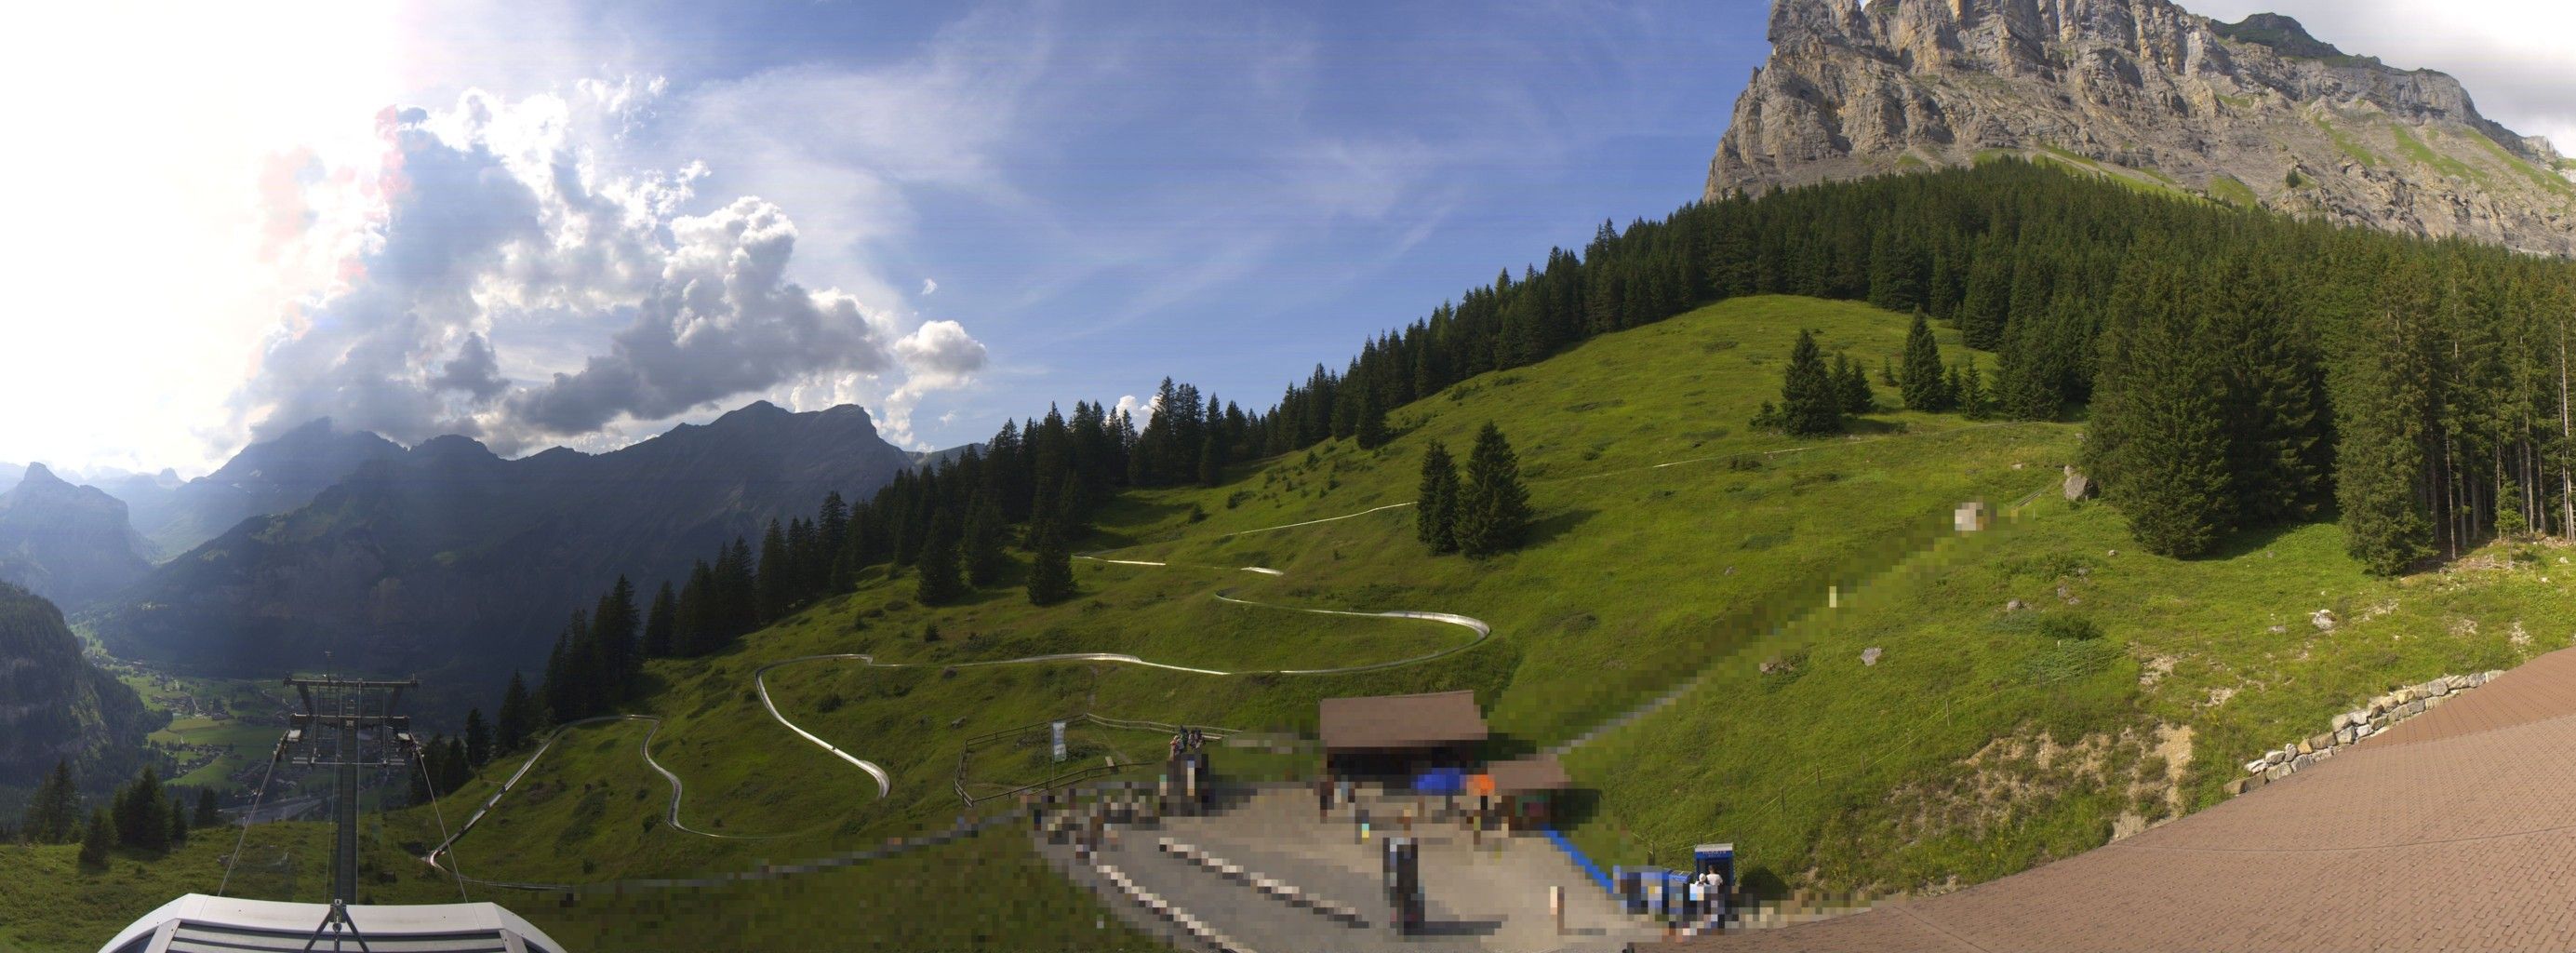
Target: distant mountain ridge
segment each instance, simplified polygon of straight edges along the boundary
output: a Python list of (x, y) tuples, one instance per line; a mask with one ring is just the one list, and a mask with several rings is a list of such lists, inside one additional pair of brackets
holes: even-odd
[(1704, 194), (1709, 200), (1816, 182), (1965, 164), (2008, 153), (2119, 176), (2134, 183), (2408, 234), (2457, 237), (2562, 257), (2576, 252), (2576, 187), (2565, 175), (2571, 165), (2544, 139), (2520, 135), (2482, 116), (2456, 79), (2432, 70), (2399, 70), (2318, 41), (2292, 18), (2262, 13), (2237, 24), (2217, 23), (2163, 0), (1776, 0), (1770, 22), (1771, 56), (1740, 95), (1711, 165)]
[(246, 521), (155, 570), (117, 599), (84, 615), (112, 653), (230, 674), (267, 675), (318, 660), (324, 650), (380, 671), (431, 671), (460, 665), (481, 675), (539, 665), (556, 629), (622, 573), (646, 592), (737, 536), (756, 538), (770, 519), (811, 514), (828, 491), (863, 497), (912, 464), (912, 455), (882, 440), (866, 412), (853, 405), (797, 414), (764, 402), (596, 456), (559, 448), (511, 461), (462, 436), (441, 436), (384, 459), (368, 460), (299, 509)]
[(216, 471), (176, 486), (145, 474), (93, 481), (94, 485), (127, 502), (136, 531), (152, 543), (155, 558), (173, 557), (221, 534), (248, 518), (282, 513), (301, 506), (369, 461), (398, 458), (405, 448), (372, 432), (339, 430), (330, 418), (320, 418), (246, 447)]
[(0, 495), (0, 582), (14, 583), (59, 604), (77, 606), (127, 585), (150, 570), (143, 541), (130, 526), (126, 504), (96, 488), (74, 485), (57, 477), (42, 463), (26, 465), (18, 484)]

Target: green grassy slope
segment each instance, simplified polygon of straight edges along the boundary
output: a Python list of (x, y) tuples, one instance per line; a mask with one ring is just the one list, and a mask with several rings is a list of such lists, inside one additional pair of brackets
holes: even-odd
[[(1562, 742), (1650, 698), (1824, 604), (1829, 586), (1850, 587), (1943, 537), (1955, 503), (2022, 499), (2051, 485), (2075, 430), (2067, 425), (1975, 425), (1954, 417), (1889, 412), (1862, 421), (1855, 436), (1803, 441), (1747, 431), (1742, 422), (1776, 393), (1778, 369), (1799, 327), (1870, 365), (1901, 347), (1904, 319), (1857, 305), (1766, 297), (1737, 301), (1589, 343), (1540, 365), (1472, 380), (1392, 416), (1401, 437), (1373, 453), (1339, 443), (1241, 470), (1224, 487), (1133, 493), (1101, 518), (1095, 544), (1115, 559), (1170, 562), (1170, 567), (1077, 563), (1082, 598), (1039, 610), (1009, 587), (936, 611), (913, 603), (910, 578), (874, 579), (710, 659), (655, 661), (656, 758), (688, 780), (686, 823), (733, 835), (795, 835), (768, 841), (710, 841), (657, 823), (668, 787), (639, 763), (643, 724), (578, 729), (457, 853), (470, 874), (498, 879), (587, 880), (697, 873), (846, 849), (952, 820), (961, 739), (1076, 712), (1267, 731), (1311, 731), (1315, 700), (1329, 695), (1475, 688), (1507, 750)], [(1406, 508), (1366, 511), (1411, 500), (1421, 447), (1436, 437), (1462, 450), (1485, 420), (1497, 421), (1518, 447), (1539, 517), (1532, 547), (1485, 563), (1422, 555)], [(1340, 666), (1413, 657), (1473, 639), (1456, 627), (1416, 621), (1327, 617), (1219, 602), (1219, 592), (1279, 606), (1460, 612), (1494, 624), (1492, 641), (1421, 665), (1350, 675), (1197, 675), (1098, 663), (948, 668), (955, 664), (1067, 651), (1127, 652), (1157, 661), (1231, 671)], [(900, 669), (829, 660), (788, 666), (769, 675), (774, 698), (801, 725), (887, 767), (895, 794), (881, 804), (865, 776), (771, 723), (750, 691), (753, 671), (782, 658), (862, 651)], [(1300, 760), (1223, 755), (1220, 770), (1296, 771)], [(979, 758), (969, 782), (1021, 777), (1030, 766)], [(436, 841), (427, 816), (407, 811), (398, 840)], [(471, 788), (448, 799), (451, 821), (487, 789)], [(1355, 512), (1365, 515), (1289, 529), (1252, 531)]]
[[(1951, 415), (1871, 414), (1849, 436), (1801, 441), (1747, 430), (1802, 326), (1870, 367), (1900, 350), (1906, 319), (1860, 305), (1774, 297), (1736, 300), (1590, 342), (1539, 365), (1480, 377), (1391, 414), (1398, 438), (1374, 452), (1339, 442), (1236, 470), (1224, 486), (1131, 493), (1105, 512), (1089, 545), (1108, 557), (1170, 566), (1078, 562), (1079, 599), (1035, 609), (1012, 584), (936, 610), (915, 603), (912, 578), (874, 570), (855, 592), (825, 601), (713, 658), (653, 661), (647, 712), (663, 720), (575, 728), (454, 854), (473, 877), (564, 882), (718, 874), (858, 849), (953, 822), (965, 738), (1075, 713), (1266, 731), (1311, 731), (1318, 697), (1473, 688), (1507, 752), (1562, 743), (1679, 687), (1679, 700), (1567, 756), (1578, 783), (1573, 835), (1605, 863), (1669, 860), (1691, 842), (1733, 839), (1767, 883), (1907, 890), (1986, 879), (2099, 843), (2113, 831), (2211, 802), (2237, 761), (2322, 728), (2332, 713), (2397, 682), (2496, 666), (2563, 644), (2571, 627), (2555, 552), (2410, 580), (2370, 581), (2346, 557), (2330, 522), (2252, 534), (2215, 558), (2180, 563), (2133, 552), (2117, 513), (2055, 494), (2080, 424), (1975, 425)], [(574, 903), (481, 888), (577, 945), (720, 943), (780, 913), (928, 945), (1115, 945), (1135, 939), (1099, 922), (1099, 905), (1045, 872), (1016, 832), (1006, 831), (821, 875), (729, 887), (734, 906), (648, 893)], [(1422, 447), (1435, 438), (1461, 452), (1491, 419), (1517, 447), (1539, 519), (1529, 548), (1482, 563), (1423, 555), (1409, 509)], [(1274, 606), (1460, 612), (1492, 623), (1492, 640), (1423, 664), (1341, 675), (1201, 675), (1098, 662), (973, 665), (1049, 652), (1100, 651), (1223, 671), (1320, 668), (1411, 658), (1472, 640), (1460, 628), (1422, 621), (1324, 616), (1219, 601), (1220, 592)], [(435, 900), (444, 888), (401, 857), (439, 839), (440, 815), (417, 809), (387, 815), (369, 835), (384, 897)], [(781, 660), (821, 653), (869, 653), (890, 668), (823, 660), (774, 669), (767, 680), (780, 709), (808, 729), (887, 768), (894, 793), (771, 721), (752, 689), (754, 672)], [(1020, 884), (1026, 914), (1006, 922), (848, 898), (928, 895), (927, 890)], [(985, 791), (1027, 781), (1050, 765), (1008, 749), (970, 760), (964, 781)], [(686, 779), (685, 824), (743, 839), (709, 839), (663, 823), (670, 788), (639, 756), (648, 732), (656, 759)], [(457, 824), (520, 760), (511, 757), (441, 803), (444, 823)], [(1219, 750), (1220, 774), (1291, 776), (1305, 761)], [(1973, 499), (2020, 514), (1976, 535), (1950, 531), (1951, 508)], [(1158, 739), (1101, 730), (1085, 758)], [(2048, 620), (2081, 617), (2101, 638), (2065, 642)], [(2349, 620), (2330, 635), (2305, 624), (2316, 607)]]
[[(2182, 562), (2135, 551), (2118, 514), (2097, 503), (2069, 504), (2052, 493), (1996, 532), (1927, 551), (1867, 589), (1724, 668), (1676, 704), (1569, 758), (1570, 770), (1601, 788), (1600, 810), (1573, 834), (1586, 848), (1619, 858), (1672, 858), (1697, 841), (1732, 839), (1764, 880), (1844, 889), (1917, 890), (1990, 879), (2098, 845), (2122, 829), (2214, 803), (2244, 760), (2326, 729), (2331, 717), (2386, 689), (2439, 675), (2508, 667), (2568, 643), (2576, 629), (2575, 572), (2554, 547), (2495, 546), (2442, 572), (2395, 580), (2370, 579), (2345, 553), (2340, 529), (2322, 522), (2246, 534), (2216, 557)], [(2104, 634), (2091, 643), (2061, 641), (2041, 623), (2049, 618), (2087, 618)], [(2308, 622), (2312, 611), (2328, 608), (2344, 621), (2327, 633)], [(1755, 660), (1798, 663), (1766, 675)], [(1875, 667), (1859, 660), (1869, 646), (1884, 650)], [(2018, 598), (2034, 609), (2005, 611)]]

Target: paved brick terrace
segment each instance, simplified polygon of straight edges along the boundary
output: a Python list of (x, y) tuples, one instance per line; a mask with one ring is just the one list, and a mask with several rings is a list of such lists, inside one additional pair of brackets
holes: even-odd
[(2542, 657), (2314, 767), (2189, 817), (2090, 852), (1962, 891), (1819, 923), (1706, 938), (1692, 946), (1728, 950), (1974, 951), (2167, 950), (2576, 950), (2576, 649)]

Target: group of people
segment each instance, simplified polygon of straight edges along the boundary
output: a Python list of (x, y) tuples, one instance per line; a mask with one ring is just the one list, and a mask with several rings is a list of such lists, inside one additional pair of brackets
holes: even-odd
[(1203, 748), (1205, 739), (1200, 729), (1193, 727), (1184, 727), (1175, 733), (1169, 740), (1169, 758), (1177, 759), (1186, 752), (1197, 752)]

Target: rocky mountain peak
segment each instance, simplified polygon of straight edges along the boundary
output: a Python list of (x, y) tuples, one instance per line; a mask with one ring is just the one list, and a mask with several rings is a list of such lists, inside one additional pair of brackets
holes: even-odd
[(2322, 42), (2289, 17), (2261, 13), (2234, 24), (2218, 23), (2163, 0), (1776, 0), (1769, 21), (1772, 56), (1747, 84), (1711, 165), (1707, 198), (2017, 155), (2161, 189), (2413, 234), (2464, 237), (2552, 255), (2576, 253), (2576, 186), (2554, 147), (2485, 119), (2456, 79), (2435, 71), (2399, 70)]
[(54, 474), (45, 464), (38, 462), (27, 463), (19, 486), (30, 486), (43, 487), (57, 485), (67, 488), (71, 485)]

